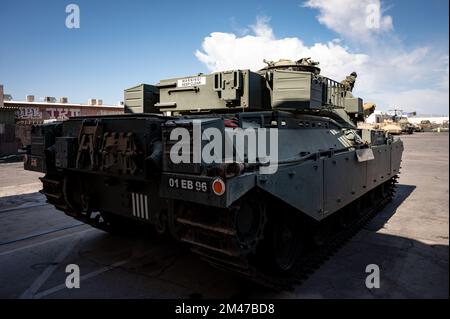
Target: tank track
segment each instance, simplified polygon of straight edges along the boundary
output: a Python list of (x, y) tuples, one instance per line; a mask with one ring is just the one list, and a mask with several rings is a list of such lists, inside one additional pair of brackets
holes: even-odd
[[(270, 273), (257, 268), (245, 257), (240, 256), (233, 251), (228, 251), (223, 247), (236, 247), (235, 233), (228, 228), (228, 232), (225, 236), (221, 227), (207, 225), (196, 222), (190, 222), (183, 218), (181, 227), (189, 228), (183, 232), (188, 235), (189, 239), (181, 236), (181, 240), (189, 244), (193, 252), (199, 255), (202, 260), (219, 269), (232, 272), (246, 279), (271, 289), (280, 290), (292, 290), (294, 284), (301, 284), (316, 270), (345, 244), (349, 240), (389, 202), (390, 202), (395, 194), (395, 186), (397, 183), (398, 176), (396, 175), (383, 184), (385, 188), (384, 194), (374, 196), (381, 186), (379, 186), (357, 200), (361, 202), (370, 198), (375, 202), (358, 213), (359, 216), (348, 224), (345, 228), (329, 237), (325, 242), (303, 256), (297, 261), (292, 270), (281, 276)], [(221, 237), (221, 249), (211, 245), (211, 241), (207, 240), (215, 233), (215, 237)], [(208, 241), (199, 241), (203, 238)]]
[(107, 232), (111, 232), (115, 231), (115, 230), (112, 224), (104, 219), (100, 214), (88, 213), (83, 213), (75, 210), (71, 208), (69, 204), (65, 200), (64, 193), (64, 183), (63, 179), (56, 177), (46, 175), (40, 179), (43, 185), (43, 188), (40, 192), (45, 195), (48, 203), (53, 205), (57, 209), (64, 212), (67, 215), (89, 225)]
[[(193, 252), (200, 256), (200, 258), (216, 268), (234, 273), (246, 279), (271, 289), (278, 290), (292, 290), (295, 284), (301, 284), (348, 241), (388, 203), (394, 197), (398, 174), (384, 183), (385, 191), (381, 196), (376, 193), (381, 185), (356, 200), (363, 204), (368, 198), (372, 198), (373, 204), (359, 212), (358, 217), (350, 222), (345, 228), (329, 237), (325, 242), (300, 258), (295, 265), (292, 270), (282, 275), (277, 275), (255, 267), (247, 257), (240, 254), (239, 250), (251, 250), (253, 247), (243, 247), (241, 242), (237, 237), (237, 231), (231, 226), (233, 222), (231, 216), (220, 212), (215, 212), (225, 217), (210, 223), (196, 219), (194, 213), (183, 214), (175, 219), (176, 228), (183, 230), (179, 239), (190, 247)], [(41, 179), (44, 188), (40, 191), (46, 196), (48, 202), (71, 217), (97, 228), (111, 233), (116, 230), (110, 222), (106, 220), (99, 214), (87, 214), (73, 210), (64, 199), (62, 180), (46, 176)]]

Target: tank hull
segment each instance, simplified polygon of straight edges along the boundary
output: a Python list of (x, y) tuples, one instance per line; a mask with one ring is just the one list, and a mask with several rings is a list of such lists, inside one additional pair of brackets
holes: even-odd
[[(272, 174), (262, 174), (258, 168), (247, 165), (238, 172), (209, 171), (202, 168), (203, 163), (178, 166), (166, 163), (169, 144), (165, 140), (176, 127), (190, 125), (199, 117), (174, 118), (152, 115), (104, 117), (73, 119), (59, 124), (58, 129), (42, 131), (43, 138), (49, 140), (43, 157), (29, 154), (25, 167), (45, 167), (46, 174), (43, 180), (43, 192), (51, 204), (68, 215), (106, 231), (114, 232), (142, 226), (151, 227), (161, 234), (168, 233), (188, 245), (207, 261), (225, 268), (257, 269), (257, 273), (276, 274), (291, 270), (297, 253), (302, 245), (313, 246), (320, 242), (323, 225), (336, 222), (351, 212), (355, 213), (372, 200), (370, 207), (378, 204), (393, 194), (393, 182), (399, 173), (403, 144), (399, 139), (390, 138), (378, 131), (340, 128), (325, 117), (282, 113), (275, 116), (272, 112), (255, 112), (249, 120), (249, 113), (233, 114), (239, 124), (233, 130), (244, 127), (255, 118), (260, 118), (262, 123), (272, 122), (284, 123), (278, 130), (278, 168)], [(293, 252), (277, 257), (280, 261), (271, 266), (261, 260), (262, 256), (273, 250), (279, 231), (277, 224), (297, 225), (292, 229), (285, 230), (297, 239), (290, 243)], [(223, 123), (227, 119), (222, 115), (202, 116), (205, 129), (212, 126), (226, 130)], [(219, 178), (223, 181), (224, 191), (219, 195), (214, 193), (213, 184)], [(95, 136), (97, 142), (95, 147), (84, 136)], [(367, 142), (357, 144), (354, 136)], [(354, 216), (344, 218), (357, 220)]]

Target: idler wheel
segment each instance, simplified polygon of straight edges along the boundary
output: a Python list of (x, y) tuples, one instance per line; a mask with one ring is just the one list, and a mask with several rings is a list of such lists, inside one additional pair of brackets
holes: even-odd
[[(269, 272), (278, 273), (288, 272), (293, 268), (297, 261), (304, 251), (306, 246), (304, 227), (298, 218), (285, 213), (280, 212), (276, 215), (273, 215), (269, 218), (268, 227), (265, 238), (257, 254), (257, 261), (262, 267), (267, 269)], [(290, 212), (294, 214), (296, 212)]]

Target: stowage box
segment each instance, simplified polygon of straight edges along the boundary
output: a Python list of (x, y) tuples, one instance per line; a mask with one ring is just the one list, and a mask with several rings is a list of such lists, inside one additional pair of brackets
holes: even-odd
[(233, 70), (235, 71), (218, 72), (210, 74), (202, 74), (195, 76), (162, 80), (158, 85), (160, 92), (160, 102), (155, 105), (160, 111), (176, 111), (181, 112), (190, 111), (227, 110), (235, 108), (244, 109), (262, 109), (264, 104), (262, 100), (264, 80), (262, 76), (249, 70)]

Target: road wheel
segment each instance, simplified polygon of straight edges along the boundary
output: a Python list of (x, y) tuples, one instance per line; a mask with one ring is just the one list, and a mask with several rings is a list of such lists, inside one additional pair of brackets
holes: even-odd
[(265, 260), (269, 259), (270, 268), (275, 272), (287, 272), (292, 269), (305, 247), (304, 234), (302, 226), (297, 218), (284, 216), (272, 221), (271, 226), (268, 230), (268, 235), (266, 239), (266, 245)]

